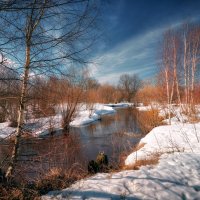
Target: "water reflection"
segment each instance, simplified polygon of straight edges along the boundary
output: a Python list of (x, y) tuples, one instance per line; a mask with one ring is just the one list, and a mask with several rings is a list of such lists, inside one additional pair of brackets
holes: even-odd
[[(127, 135), (121, 133), (127, 132), (136, 134), (140, 135), (141, 131), (140, 131), (138, 123), (136, 119), (136, 112), (131, 108), (127, 108), (125, 109), (118, 109), (116, 114), (108, 115), (104, 116), (101, 121), (97, 121), (97, 122), (88, 126), (83, 127), (79, 128), (73, 128), (73, 131), (79, 134), (82, 144), (86, 144), (84, 149), (87, 156), (90, 160), (95, 158), (99, 151), (103, 151), (107, 154), (109, 158), (116, 161), (119, 155), (122, 151), (127, 149), (128, 147), (132, 146), (138, 142), (140, 138), (131, 137), (131, 134)], [(118, 151), (116, 147), (116, 146), (118, 146)]]
[[(110, 162), (113, 163), (118, 164), (121, 158), (120, 155), (125, 151), (130, 151), (133, 147), (140, 139), (140, 131), (136, 118), (137, 117), (133, 109), (129, 108), (124, 109), (118, 109), (116, 113), (112, 115), (103, 116), (101, 120), (91, 125), (77, 128), (72, 128), (69, 135), (65, 135), (60, 131), (59, 135), (50, 136), (43, 138), (23, 138), (21, 142), (20, 155), (16, 174), (25, 179), (33, 179), (43, 175), (49, 170), (53, 168), (61, 168), (63, 171), (68, 170), (77, 163), (81, 164), (83, 168), (87, 169), (87, 164), (89, 160), (95, 159), (99, 151), (104, 151), (108, 156)], [(0, 156), (1, 160), (6, 157), (6, 155), (10, 153), (10, 149), (12, 149), (12, 144), (0, 145)], [(133, 133), (139, 137), (132, 137), (131, 134), (124, 134), (124, 132)]]

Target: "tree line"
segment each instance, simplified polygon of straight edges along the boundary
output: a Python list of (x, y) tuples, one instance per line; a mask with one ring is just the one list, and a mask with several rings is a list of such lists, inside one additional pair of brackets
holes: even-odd
[(175, 29), (169, 29), (164, 33), (161, 52), (160, 77), (165, 77), (162, 79), (162, 83), (165, 88), (166, 93), (166, 97), (169, 110), (169, 121), (171, 118), (171, 114), (172, 104), (175, 100), (180, 106), (183, 111), (188, 114), (191, 114), (195, 112), (195, 105), (198, 99), (199, 85), (199, 74), (200, 52), (200, 24), (184, 24), (180, 27)]

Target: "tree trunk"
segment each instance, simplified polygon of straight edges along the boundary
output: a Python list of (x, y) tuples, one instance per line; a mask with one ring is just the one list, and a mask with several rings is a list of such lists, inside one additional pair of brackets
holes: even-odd
[(6, 178), (8, 178), (12, 176), (13, 174), (19, 152), (19, 143), (21, 138), (22, 132), (22, 128), (24, 120), (24, 114), (26, 98), (27, 88), (29, 71), (30, 63), (30, 45), (27, 45), (26, 50), (26, 62), (24, 68), (24, 75), (22, 84), (22, 88), (20, 102), (20, 107), (18, 115), (17, 125), (16, 134), (15, 140), (10, 163), (6, 172)]
[(189, 114), (190, 110), (190, 105), (189, 107), (190, 103), (190, 68), (188, 65), (187, 70), (187, 92), (188, 106), (187, 105), (188, 109), (187, 111)]
[(191, 80), (191, 95), (190, 93), (191, 97), (190, 96), (191, 101), (190, 103), (191, 105), (191, 111), (192, 111), (194, 103), (193, 97), (194, 95), (194, 85), (195, 71), (195, 61), (193, 57), (192, 62), (192, 72), (190, 73), (192, 73), (191, 77), (192, 75)]
[(174, 38), (173, 41), (174, 45), (173, 43), (173, 62), (174, 72), (174, 76), (173, 78), (175, 82), (177, 94), (177, 98), (178, 98), (179, 105), (182, 111), (182, 106), (180, 94), (179, 88), (179, 84), (177, 72), (177, 64), (178, 66), (177, 62), (178, 52), (178, 48), (176, 44), (177, 40), (176, 42), (176, 38)]
[(168, 112), (169, 124), (171, 124), (171, 113), (170, 98), (169, 83), (169, 78), (168, 71), (169, 70), (165, 69), (165, 73), (166, 85), (167, 98), (168, 108)]
[(199, 42), (199, 38), (194, 37), (194, 39), (193, 37), (194, 43), (192, 51), (192, 70), (191, 74), (192, 72), (191, 88), (191, 108), (195, 107), (194, 106), (194, 94), (195, 78), (196, 68), (198, 64), (198, 58)]
[(188, 81), (187, 76), (188, 78), (187, 62), (186, 63), (187, 59), (187, 45), (186, 36), (184, 36), (184, 55), (182, 56), (184, 56), (183, 60), (184, 58), (183, 62), (184, 74), (184, 83), (185, 89), (184, 87), (185, 93), (185, 101), (187, 112), (188, 110)]

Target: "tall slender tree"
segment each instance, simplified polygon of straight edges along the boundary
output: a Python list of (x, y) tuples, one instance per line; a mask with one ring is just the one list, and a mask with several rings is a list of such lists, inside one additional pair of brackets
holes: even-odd
[(28, 86), (32, 75), (36, 76), (40, 74), (45, 75), (59, 73), (65, 74), (66, 70), (65, 66), (75, 62), (81, 63), (85, 63), (85, 59), (83, 59), (83, 53), (87, 51), (96, 37), (96, 32), (94, 31), (95, 21), (98, 11), (96, 1), (82, 0), (62, 0), (58, 1), (54, 0), (10, 0), (1, 2), (0, 17), (0, 22), (2, 29), (0, 29), (0, 44), (1, 50), (5, 56), (12, 60), (15, 65), (15, 70), (21, 74), (21, 85), (20, 106), (18, 112), (18, 116), (15, 141), (10, 163), (6, 175), (8, 177), (12, 176), (13, 174), (19, 151), (20, 139), (23, 133), (24, 113), (27, 102)]
[(179, 105), (183, 108), (182, 104), (183, 98), (181, 98), (181, 94), (180, 89), (181, 85), (184, 90), (184, 103), (185, 101), (184, 107), (188, 114), (192, 112), (194, 108), (194, 99), (195, 85), (199, 63), (200, 62), (199, 58), (200, 54), (200, 29), (198, 24), (185, 24), (180, 28), (166, 31), (163, 38), (162, 53), (162, 68), (164, 72), (165, 76), (166, 86), (166, 92), (168, 107), (169, 123), (171, 120), (171, 112), (173, 99), (178, 99)]

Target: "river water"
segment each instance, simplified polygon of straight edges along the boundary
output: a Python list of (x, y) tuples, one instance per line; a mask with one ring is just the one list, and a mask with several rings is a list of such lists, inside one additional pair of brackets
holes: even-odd
[[(83, 150), (89, 159), (95, 159), (97, 154), (101, 151), (108, 155), (109, 158), (114, 160), (118, 159), (119, 154), (124, 150), (128, 150), (129, 148), (133, 146), (139, 141), (141, 132), (138, 125), (135, 114), (131, 108), (124, 108), (122, 109), (117, 109), (117, 112), (115, 114), (107, 115), (103, 116), (101, 120), (87, 126), (79, 128), (74, 128), (73, 131), (79, 134), (81, 142), (84, 146)], [(138, 135), (138, 137), (133, 137), (133, 135)]]
[[(18, 174), (23, 174), (24, 179), (28, 179), (42, 175), (52, 168), (58, 168), (64, 171), (78, 166), (87, 169), (88, 161), (95, 160), (98, 153), (103, 151), (108, 157), (110, 164), (117, 166), (127, 154), (131, 152), (132, 148), (138, 143), (142, 136), (137, 119), (136, 113), (133, 108), (119, 108), (115, 114), (112, 114), (103, 116), (101, 120), (89, 125), (81, 127), (71, 128), (70, 134), (66, 134), (61, 131), (57, 134), (40, 138), (29, 138), (21, 141), (21, 145), (20, 156), (18, 160)], [(0, 153), (1, 158), (10, 152), (11, 146), (1, 146)]]

